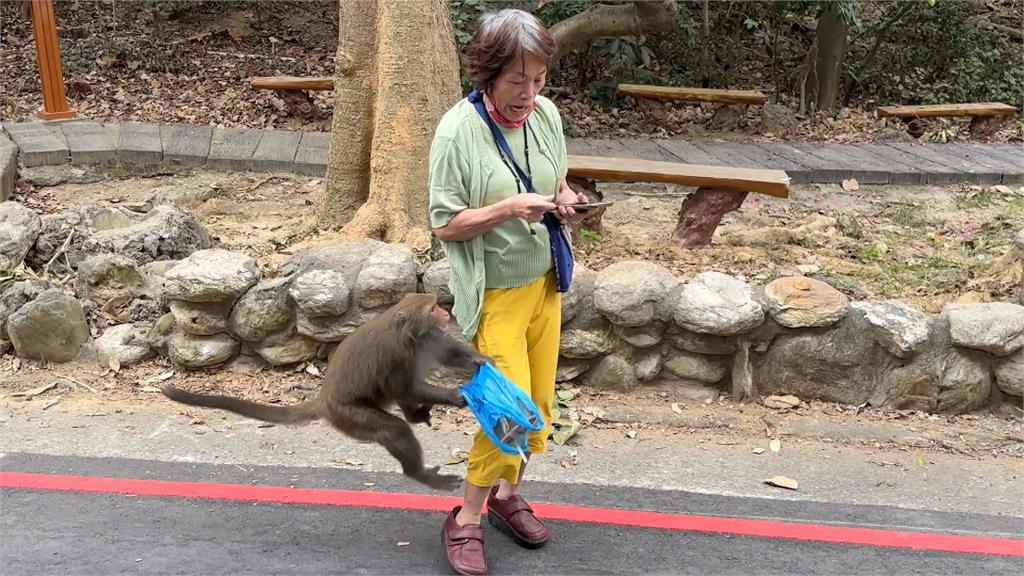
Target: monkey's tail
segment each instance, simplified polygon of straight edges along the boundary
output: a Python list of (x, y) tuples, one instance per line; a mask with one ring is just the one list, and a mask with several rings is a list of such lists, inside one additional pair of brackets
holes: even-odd
[(199, 394), (186, 391), (168, 384), (161, 388), (162, 393), (172, 400), (185, 404), (226, 410), (247, 417), (273, 423), (286, 425), (295, 424), (303, 424), (320, 418), (320, 401), (318, 397), (291, 406), (277, 406), (257, 403), (238, 398), (220, 395), (204, 394)]

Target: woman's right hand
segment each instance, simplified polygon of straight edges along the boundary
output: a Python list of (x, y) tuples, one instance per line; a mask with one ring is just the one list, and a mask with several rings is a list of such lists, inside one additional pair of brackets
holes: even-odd
[(529, 222), (537, 222), (541, 220), (545, 212), (554, 210), (556, 207), (553, 202), (554, 196), (544, 196), (534, 193), (522, 193), (506, 200), (511, 214), (515, 217), (521, 218)]

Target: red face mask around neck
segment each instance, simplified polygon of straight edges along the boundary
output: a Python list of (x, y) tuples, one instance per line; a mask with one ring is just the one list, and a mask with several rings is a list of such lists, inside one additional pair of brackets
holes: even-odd
[(484, 100), (486, 109), (494, 121), (499, 125), (506, 128), (519, 128), (523, 126), (536, 106), (535, 100), (530, 103), (527, 113), (522, 120), (510, 120), (503, 116), (499, 110), (494, 106), (489, 96), (485, 95)]

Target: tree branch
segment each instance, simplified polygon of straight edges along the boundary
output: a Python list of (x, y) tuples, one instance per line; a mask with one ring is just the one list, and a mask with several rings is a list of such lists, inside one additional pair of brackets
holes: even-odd
[(551, 29), (551, 33), (557, 44), (557, 52), (553, 62), (558, 61), (561, 57), (599, 37), (626, 36), (671, 30), (674, 26), (678, 10), (675, 0), (666, 0), (648, 1), (638, 0), (631, 4), (613, 5), (597, 5), (555, 24)]

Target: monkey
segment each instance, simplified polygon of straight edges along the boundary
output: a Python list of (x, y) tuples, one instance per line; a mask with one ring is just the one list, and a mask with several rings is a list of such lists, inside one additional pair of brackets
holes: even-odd
[[(459, 390), (435, 386), (425, 382), (430, 370), (439, 364), (459, 368), (476, 369), (485, 363), (494, 363), (493, 359), (451, 336), (445, 330), (450, 316), (433, 294), (410, 293), (383, 313), (362, 325), (340, 343), (330, 355), (323, 383), (316, 397), (294, 405), (280, 406), (257, 403), (229, 396), (191, 393), (166, 383), (161, 390), (169, 399), (185, 404), (226, 410), (247, 417), (285, 425), (300, 425), (324, 418), (338, 431), (358, 441), (379, 443), (401, 464), (404, 475), (434, 489), (450, 491), (460, 486), (461, 478), (438, 473), (439, 467), (425, 468), (422, 449), (409, 424), (430, 423), (430, 410), (437, 404), (465, 407), (467, 403)], [(385, 410), (395, 405), (400, 409), (406, 421)]]

